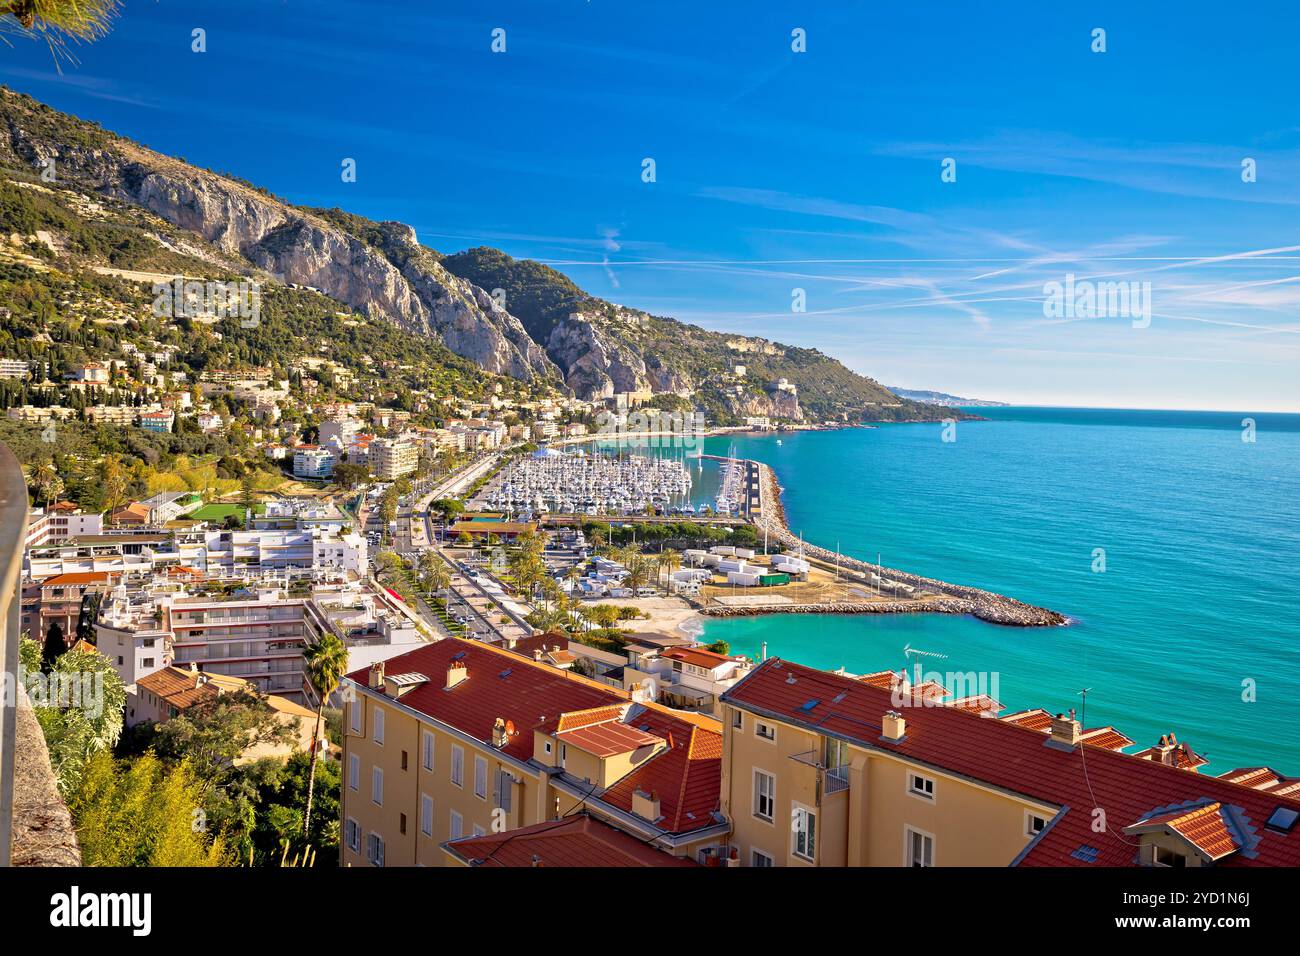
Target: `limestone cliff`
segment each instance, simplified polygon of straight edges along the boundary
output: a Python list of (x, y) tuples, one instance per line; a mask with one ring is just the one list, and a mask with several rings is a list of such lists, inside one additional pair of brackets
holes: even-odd
[(134, 203), (176, 226), (194, 232), (222, 252), (241, 259), (283, 281), (312, 287), (358, 310), (393, 321), (410, 332), (439, 338), (454, 352), (491, 371), (527, 380), (537, 376), (557, 377), (554, 366), (513, 316), (496, 305), (484, 291), (446, 271), (417, 244), (414, 231), (400, 224), (385, 224), (378, 234), (382, 245), (351, 233), (312, 211), (304, 210), (229, 177), (202, 170), (49, 110), (27, 97), (6, 90), (0, 91), (0, 162), (39, 171), (52, 167), (58, 180), (104, 196)]

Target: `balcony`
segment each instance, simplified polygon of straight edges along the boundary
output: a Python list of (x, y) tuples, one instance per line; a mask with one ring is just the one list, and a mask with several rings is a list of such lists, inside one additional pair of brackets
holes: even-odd
[(821, 754), (814, 749), (800, 753), (791, 755), (790, 759), (817, 770), (823, 781), (823, 793), (827, 795), (837, 793), (848, 789), (850, 785), (849, 770), (848, 766), (829, 767), (824, 764)]
[[(5, 696), (0, 701), (0, 866), (75, 866), (81, 862), (70, 814), (57, 791), (45, 741), (24, 690)], [(27, 527), (28, 501), (24, 476), (16, 459), (5, 445), (0, 442), (0, 651), (6, 683), (19, 670), (20, 615), (21, 611), (20, 588), (22, 549)]]

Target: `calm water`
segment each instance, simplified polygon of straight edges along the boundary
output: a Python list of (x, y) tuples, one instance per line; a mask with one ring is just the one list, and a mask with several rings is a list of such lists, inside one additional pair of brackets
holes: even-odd
[[(765, 460), (781, 477), (790, 525), (807, 539), (864, 558), (954, 582), (980, 586), (1061, 611), (1077, 621), (1068, 628), (1016, 630), (943, 615), (885, 617), (771, 616), (708, 623), (707, 638), (729, 640), (735, 653), (756, 654), (765, 640), (769, 653), (816, 666), (861, 672), (905, 665), (904, 645), (948, 656), (928, 665), (938, 671), (997, 673), (997, 697), (1011, 709), (1041, 706), (1054, 712), (1080, 706), (1079, 690), (1088, 688), (1087, 725), (1113, 724), (1145, 747), (1170, 730), (1211, 759), (1210, 772), (1264, 762), (1285, 773), (1300, 774), (1300, 662), (1296, 600), (1300, 595), (1300, 415), (1255, 414), (1256, 442), (1242, 441), (1244, 414), (1024, 408), (975, 409), (992, 420), (958, 424), (955, 443), (941, 441), (942, 425), (906, 425), (789, 435), (709, 439), (706, 451)], [(1104, 549), (1105, 571), (1094, 571), (1094, 549)], [(1243, 701), (1244, 682), (1254, 682), (1256, 701)]]

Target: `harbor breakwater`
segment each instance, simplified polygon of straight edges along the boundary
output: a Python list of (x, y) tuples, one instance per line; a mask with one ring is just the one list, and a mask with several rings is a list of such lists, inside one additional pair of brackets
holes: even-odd
[(904, 600), (749, 606), (713, 606), (701, 609), (702, 614), (713, 617), (732, 617), (776, 613), (938, 613), (968, 615), (990, 623), (1021, 627), (1059, 626), (1069, 623), (1068, 618), (1057, 612), (988, 591), (939, 581), (897, 569), (881, 567), (802, 541), (789, 530), (780, 498), (781, 489), (774, 471), (762, 462), (744, 462), (757, 467), (759, 507), (751, 519), (756, 528), (791, 552), (802, 552), (804, 558), (825, 566), (831, 566), (879, 592), (891, 589), (907, 591), (913, 598)]

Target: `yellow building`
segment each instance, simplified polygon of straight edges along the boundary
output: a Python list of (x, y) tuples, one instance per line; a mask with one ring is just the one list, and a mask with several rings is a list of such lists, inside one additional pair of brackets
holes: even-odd
[(985, 697), (946, 702), (944, 691), (849, 677), (770, 658), (722, 698), (725, 745), (722, 785), (722, 811), (733, 828), (727, 853), (748, 866), (958, 866), (1297, 865), (1300, 861), (1300, 830), (1294, 825), (1300, 801), (1280, 787), (1262, 790), (1197, 773), (1173, 743), (1130, 755), (1120, 751), (1133, 742), (1109, 727), (1086, 732), (1073, 716), (1028, 712), (1005, 719), (990, 718), (1001, 706)]
[(633, 702), (622, 691), (477, 642), (446, 639), (389, 660), (345, 679), (341, 861), (343, 865), (425, 866), (457, 865), (443, 845), (450, 841), (505, 832), (583, 812), (669, 854), (700, 859), (722, 844), (729, 829), (718, 815), (723, 741), (716, 721)]

